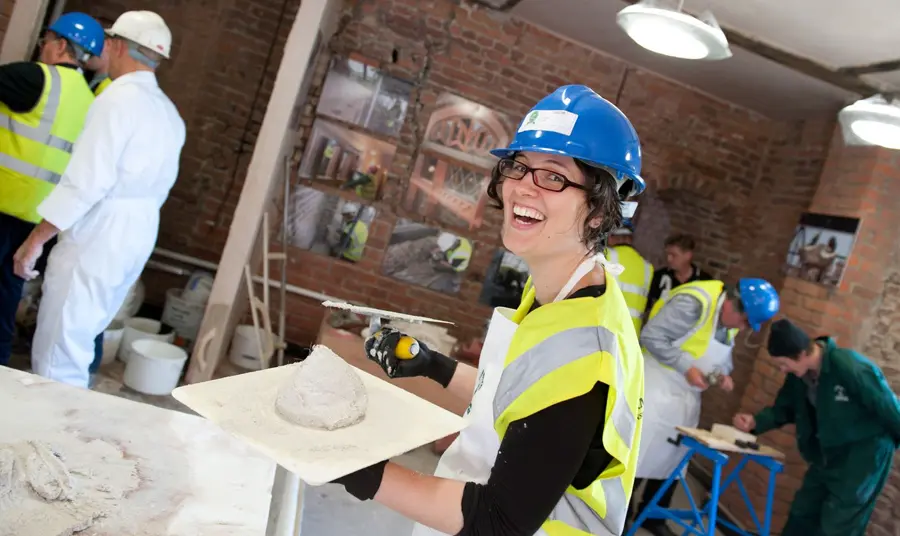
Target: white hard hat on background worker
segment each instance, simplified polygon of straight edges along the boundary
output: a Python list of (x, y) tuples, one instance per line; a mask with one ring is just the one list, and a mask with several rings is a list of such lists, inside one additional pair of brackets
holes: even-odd
[(351, 202), (345, 202), (341, 209), (341, 214), (351, 214), (355, 215), (359, 210), (359, 205), (355, 203)]
[(172, 34), (162, 17), (152, 11), (132, 11), (122, 14), (106, 32), (108, 36), (122, 38), (151, 50), (166, 59), (170, 57)]
[(29, 248), (22, 254), (15, 270), (22, 278), (34, 277), (34, 260), (47, 240), (59, 232), (59, 240), (48, 262), (44, 280), (43, 295), (32, 352), (32, 368), (37, 374), (71, 385), (88, 387), (88, 366), (93, 359), (92, 339), (109, 325), (149, 259), (157, 239), (161, 209), (178, 175), (180, 154), (186, 138), (185, 124), (174, 104), (160, 88), (154, 71), (171, 53), (171, 33), (160, 16), (146, 10), (123, 13), (106, 32), (109, 74), (113, 81), (91, 108), (81, 136), (75, 144), (71, 161), (57, 187), (37, 209), (43, 220), (29, 238)]
[(446, 251), (453, 247), (456, 242), (457, 238), (455, 235), (446, 232), (442, 232), (439, 236), (437, 242), (438, 247), (443, 251)]

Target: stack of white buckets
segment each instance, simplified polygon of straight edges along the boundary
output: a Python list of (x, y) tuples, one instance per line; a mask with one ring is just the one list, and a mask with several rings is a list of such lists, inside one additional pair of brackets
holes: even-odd
[[(184, 289), (172, 289), (168, 291), (161, 321), (149, 318), (134, 317), (137, 308), (123, 308), (117, 318), (104, 333), (104, 363), (111, 361), (116, 357), (125, 363), (124, 384), (130, 388), (142, 393), (152, 395), (168, 395), (177, 385), (188, 357), (186, 349), (190, 349), (198, 332), (213, 283), (213, 276), (205, 272), (194, 272)], [(163, 325), (170, 326), (171, 330), (162, 333)]]

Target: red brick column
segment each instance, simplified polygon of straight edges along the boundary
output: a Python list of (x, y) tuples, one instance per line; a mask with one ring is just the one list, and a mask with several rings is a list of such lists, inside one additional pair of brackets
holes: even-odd
[[(836, 134), (809, 212), (861, 218), (860, 230), (840, 287), (831, 289), (791, 277), (786, 278), (781, 291), (782, 314), (807, 329), (813, 336), (827, 334), (837, 338), (838, 344), (860, 350), (883, 368), (896, 390), (900, 385), (900, 369), (896, 348), (900, 348), (900, 330), (890, 328), (893, 319), (900, 319), (900, 238), (900, 153), (878, 148), (844, 146), (840, 135)], [(779, 476), (774, 510), (773, 531), (781, 531), (794, 494), (799, 486), (806, 468), (796, 449), (793, 426), (764, 434), (762, 441), (788, 453), (785, 472)], [(750, 383), (743, 394), (742, 411), (755, 412), (772, 403), (784, 377), (774, 367), (763, 346), (756, 359)], [(881, 536), (898, 534), (900, 523), (893, 514), (893, 505), (900, 496), (897, 486), (900, 481), (900, 471), (896, 471), (882, 497), (867, 534)], [(745, 471), (745, 483), (757, 506), (764, 504), (767, 474), (762, 470)], [(749, 519), (738, 495), (734, 493), (725, 497), (725, 504), (745, 522)]]

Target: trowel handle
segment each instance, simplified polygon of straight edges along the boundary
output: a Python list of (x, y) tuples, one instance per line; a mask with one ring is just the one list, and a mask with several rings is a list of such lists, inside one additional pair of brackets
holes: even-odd
[[(394, 355), (399, 359), (408, 360), (417, 356), (420, 348), (418, 341), (412, 337), (403, 334), (398, 341), (394, 349)], [(380, 317), (372, 316), (370, 320), (369, 328), (371, 336), (373, 336), (380, 339), (381, 321)]]

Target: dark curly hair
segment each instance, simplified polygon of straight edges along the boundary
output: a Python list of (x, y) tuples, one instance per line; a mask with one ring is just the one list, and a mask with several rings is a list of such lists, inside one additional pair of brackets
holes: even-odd
[[(592, 255), (606, 248), (608, 234), (622, 225), (623, 221), (621, 200), (614, 177), (607, 170), (589, 165), (575, 158), (575, 162), (585, 178), (586, 196), (586, 210), (582, 209), (584, 220), (581, 236), (583, 243)], [(500, 174), (498, 161), (491, 173), (491, 179), (487, 189), (487, 193), (495, 208), (503, 209), (503, 202), (499, 190), (500, 184), (506, 179)], [(590, 221), (596, 218), (601, 218), (601, 224), (595, 228), (590, 226)], [(523, 176), (523, 180), (532, 180)], [(512, 155), (508, 159), (516, 157)]]

